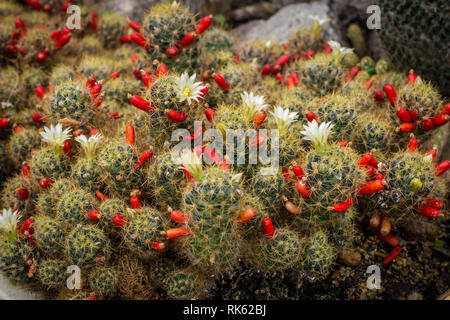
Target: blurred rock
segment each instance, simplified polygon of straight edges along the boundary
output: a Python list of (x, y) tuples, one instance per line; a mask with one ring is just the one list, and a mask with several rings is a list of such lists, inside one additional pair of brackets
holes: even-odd
[(231, 19), (238, 22), (246, 21), (256, 19), (264, 19), (269, 17), (275, 13), (278, 9), (277, 5), (270, 2), (265, 1), (260, 3), (239, 8), (231, 12)]

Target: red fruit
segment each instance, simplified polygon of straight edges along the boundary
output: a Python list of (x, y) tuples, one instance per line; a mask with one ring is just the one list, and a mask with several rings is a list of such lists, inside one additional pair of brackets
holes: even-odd
[(293, 72), (293, 73), (290, 74), (290, 76), (293, 80), (295, 85), (297, 85), (298, 84), (300, 80), (297, 74)]
[(308, 111), (306, 114), (306, 119), (307, 117), (308, 122), (312, 122), (314, 120), (318, 121), (316, 114), (312, 111)]
[(316, 53), (312, 50), (308, 50), (303, 56), (304, 59), (307, 60), (312, 58), (315, 54)]
[(241, 224), (249, 221), (254, 218), (256, 214), (256, 210), (253, 208), (247, 208), (247, 209), (239, 213), (237, 220), (237, 223)]
[(191, 232), (189, 229), (183, 228), (174, 228), (167, 230), (165, 233), (166, 237), (170, 239), (176, 238), (187, 235), (191, 234)]
[(263, 75), (267, 75), (271, 73), (271, 66), (268, 64), (266, 64), (266, 66), (265, 64), (261, 70), (261, 74)]
[(70, 40), (70, 35), (68, 34), (63, 34), (56, 40), (55, 45), (55, 47), (58, 48), (63, 48)]
[(366, 89), (370, 89), (372, 87), (373, 83), (373, 81), (369, 81), (371, 80), (367, 81), (366, 81), (364, 85), (364, 86)]
[(391, 253), (383, 260), (383, 264), (387, 264), (389, 263), (401, 252), (402, 248), (399, 246), (397, 246), (397, 247), (393, 249)]
[(150, 74), (146, 73), (147, 74), (142, 75), (141, 80), (146, 87), (149, 88), (150, 86), (153, 81), (153, 80)]
[(364, 166), (368, 165), (372, 162), (374, 158), (372, 154), (370, 152), (366, 152), (361, 158), (358, 163), (359, 166)]
[(166, 110), (166, 115), (169, 120), (176, 123), (181, 122), (185, 120), (187, 116), (187, 114), (183, 113), (179, 113), (173, 110)]
[(178, 55), (179, 51), (176, 47), (172, 46), (173, 47), (169, 47), (166, 52), (168, 56), (169, 56), (173, 57)]
[(17, 53), (17, 49), (18, 50), (16, 45), (8, 44), (10, 45), (7, 45), (5, 50), (6, 50), (7, 53), (11, 55), (15, 55)]
[[(89, 21), (89, 27), (96, 32), (97, 32), (97, 22), (95, 21)], [(131, 42), (131, 38), (130, 36), (130, 40)]]
[(133, 209), (140, 209), (141, 207), (140, 201), (138, 197), (137, 196), (133, 196), (131, 197), (130, 198), (130, 202)]
[(402, 123), (407, 123), (411, 122), (411, 118), (409, 113), (405, 108), (401, 107), (396, 109), (396, 113), (398, 117)]
[(54, 181), (52, 179), (48, 178), (44, 178), (39, 181), (39, 186), (44, 189), (46, 189), (52, 185)]
[(15, 20), (15, 27), (18, 29), (25, 29), (26, 27), (25, 23), (22, 19), (18, 18), (20, 19)]
[(276, 79), (278, 80), (279, 84), (281, 84), (283, 79), (283, 74), (279, 73), (276, 74)]
[(409, 141), (408, 146), (408, 148), (409, 152), (413, 152), (417, 150), (418, 144), (418, 143), (417, 139), (413, 136), (412, 136)]
[(43, 118), (43, 116), (37, 112), (36, 112), (32, 115), (32, 119), (35, 123), (39, 124), (43, 124), (44, 123)]
[(134, 32), (131, 36), (131, 40), (140, 46), (144, 48), (149, 48), (149, 44), (147, 40), (141, 34), (137, 32)]
[(122, 228), (126, 225), (129, 224), (129, 221), (125, 219), (125, 218), (120, 215), (117, 214), (112, 217), (112, 222), (113, 220), (114, 225), (120, 228)]
[(375, 180), (384, 180), (384, 175), (379, 172), (378, 172), (376, 176), (375, 175)]
[(253, 122), (255, 126), (256, 129), (258, 130), (263, 122), (265, 121), (267, 115), (265, 111), (264, 110), (260, 110), (253, 118)]
[(422, 122), (421, 127), (424, 131), (428, 131), (433, 129), (434, 128), (434, 124), (432, 120), (430, 119), (426, 119)]
[(427, 206), (428, 206), (434, 209), (439, 210), (440, 210), (443, 204), (443, 202), (433, 198), (429, 199), (427, 199), (426, 202)]
[(36, 54), (36, 59), (39, 63), (43, 63), (47, 59), (48, 53), (46, 50), (44, 50)]
[(155, 243), (151, 243), (151, 248), (157, 251), (164, 251), (165, 247), (165, 244), (162, 242), (153, 242)]
[(71, 145), (70, 141), (64, 141), (63, 146), (63, 153), (66, 155), (70, 155), (71, 151)]
[(135, 133), (134, 126), (130, 124), (129, 123), (126, 127), (125, 131), (125, 135), (127, 143), (132, 146), (135, 144)]
[(294, 56), (293, 56), (295, 61), (301, 60), (299, 59), (301, 58), (300, 54), (296, 53), (295, 52)]
[(141, 167), (152, 157), (153, 154), (154, 153), (149, 150), (151, 149), (146, 149), (141, 155), (138, 160), (135, 164), (135, 169), (139, 169)]
[(342, 212), (348, 210), (352, 204), (353, 204), (354, 200), (353, 198), (350, 198), (345, 201), (341, 203), (334, 204), (333, 206), (333, 210), (336, 212)]
[(409, 84), (414, 84), (417, 78), (417, 75), (413, 73), (410, 73), (407, 78)]
[(294, 166), (292, 170), (296, 177), (300, 179), (304, 177), (305, 175), (303, 170), (301, 166), (299, 165), (295, 165), (297, 166)]
[(377, 102), (381, 104), (383, 101), (383, 91), (380, 89), (376, 90), (376, 91), (374, 95), (374, 97), (376, 101)]
[(34, 233), (34, 230), (32, 226), (34, 223), (34, 219), (31, 217), (25, 221), (21, 230), (22, 233), (25, 234), (30, 235)]
[(450, 103), (448, 103), (444, 106), (443, 111), (444, 113), (448, 115), (450, 115)]
[(233, 58), (237, 64), (240, 64), (241, 63), (241, 59), (240, 55), (237, 54), (233, 56)]
[(327, 42), (325, 45), (324, 52), (327, 53), (331, 53), (332, 51), (332, 50), (329, 44)]
[(166, 74), (167, 74), (168, 70), (167, 66), (164, 64), (160, 64), (156, 70), (156, 75), (158, 78)]
[(41, 86), (39, 86), (35, 88), (35, 92), (38, 98), (42, 100), (44, 96), (45, 92), (45, 89)]
[(203, 151), (205, 155), (215, 163), (220, 163), (222, 160), (219, 155), (215, 152), (215, 150), (208, 146), (206, 146)]
[(366, 166), (368, 173), (369, 177), (374, 178), (375, 173), (377, 169), (377, 168), (374, 167), (370, 165), (368, 165)]
[(435, 171), (436, 176), (440, 176), (444, 173), (450, 168), (450, 162), (449, 160), (445, 160), (437, 165)]
[(113, 71), (110, 75), (110, 79), (115, 79), (119, 77), (120, 76), (120, 72), (118, 71)]
[(0, 128), (4, 128), (8, 127), (10, 123), (8, 118), (1, 118), (0, 121)]
[(99, 191), (97, 191), (96, 194), (97, 198), (98, 198), (102, 201), (104, 201), (109, 198), (101, 192)]
[(397, 247), (399, 244), (399, 240), (393, 235), (389, 233), (387, 235), (383, 236), (380, 231), (377, 231), (375, 234), (376, 237), (380, 240), (388, 244), (393, 247)]
[(383, 189), (384, 189), (384, 183), (386, 183), (382, 180), (372, 180), (361, 185), (358, 192), (358, 195), (362, 195), (375, 193)]
[(209, 122), (213, 122), (215, 118), (215, 113), (213, 109), (209, 108), (208, 108), (204, 111), (206, 118), (207, 118)]
[(93, 98), (96, 98), (98, 96), (102, 89), (102, 85), (98, 83), (96, 84), (91, 88), (90, 93)]
[(289, 46), (289, 43), (283, 43), (282, 45), (285, 50), (288, 50)]
[(93, 106), (96, 107), (100, 106), (103, 101), (103, 97), (100, 96), (100, 97), (95, 98), (94, 103), (93, 101)]
[(269, 217), (267, 217), (262, 220), (263, 228), (265, 234), (268, 239), (270, 239), (273, 237), (275, 229), (274, 228), (272, 221)]
[(22, 168), (22, 175), (25, 177), (30, 177), (31, 171), (31, 170), (30, 166), (26, 165), (23, 165)]
[(275, 65), (280, 67), (280, 68), (285, 65), (285, 64), (289, 62), (290, 58), (290, 55), (286, 53), (282, 55), (276, 60)]
[(391, 105), (395, 107), (397, 102), (397, 94), (394, 87), (390, 84), (388, 84), (383, 87), (384, 91), (391, 104)]
[(414, 130), (415, 126), (413, 123), (405, 123), (401, 124), (398, 128), (397, 131), (404, 132), (412, 132), (410, 131)]
[(286, 180), (289, 180), (290, 179), (290, 175), (288, 170), (287, 169), (283, 169), (282, 172), (282, 174)]
[(296, 187), (297, 191), (302, 197), (307, 198), (311, 198), (312, 196), (311, 192), (308, 189), (305, 183), (303, 183), (301, 179), (297, 181)]
[(212, 21), (212, 16), (208, 15), (210, 16), (206, 16), (201, 19), (195, 30), (195, 33), (200, 34), (201, 34), (211, 25)]
[(19, 188), (17, 192), (18, 192), (18, 195), (21, 200), (25, 200), (28, 199), (29, 195), (29, 191), (25, 188)]
[(129, 43), (133, 41), (131, 35), (125, 35), (121, 37), (120, 40), (121, 43)]
[(92, 75), (88, 77), (86, 82), (85, 85), (86, 87), (91, 89), (92, 88), (94, 87), (97, 82), (96, 78)]
[(133, 29), (137, 32), (139, 32), (141, 27), (141, 24), (135, 21), (131, 21), (129, 24), (129, 27)]
[(347, 81), (352, 80), (356, 77), (359, 72), (359, 69), (357, 67), (353, 67), (347, 74), (345, 77), (345, 78)]
[(154, 110), (154, 108), (152, 104), (141, 97), (137, 95), (129, 95), (130, 103), (134, 106), (144, 111), (149, 112)]
[(262, 135), (257, 135), (250, 141), (250, 145), (258, 147), (266, 142), (266, 137)]
[(214, 76), (214, 80), (223, 90), (227, 91), (229, 89), (229, 85), (223, 76), (219, 74), (217, 74)]
[(286, 83), (287, 87), (290, 88), (295, 87), (294, 79), (290, 76), (288, 78), (287, 76)]
[(57, 40), (61, 35), (61, 31), (56, 29), (57, 30), (52, 31), (51, 35), (50, 36), (51, 39), (53, 40)]
[(187, 217), (181, 212), (173, 209), (169, 207), (168, 209), (171, 214), (171, 218), (173, 221), (178, 223), (184, 225), (187, 223)]
[(419, 117), (418, 110), (415, 109), (409, 112), (412, 122), (413, 121), (414, 121), (418, 119)]
[(338, 145), (340, 145), (342, 147), (347, 147), (349, 143), (347, 141), (343, 140), (339, 142), (338, 141)]
[(184, 47), (188, 46), (193, 43), (196, 37), (196, 33), (194, 32), (189, 32), (191, 33), (187, 33), (180, 41), (178, 45), (183, 48)]
[(201, 98), (202, 98), (208, 93), (209, 89), (208, 85), (204, 85), (200, 91), (201, 93)]
[(431, 149), (433, 150), (429, 150), (426, 154), (426, 156), (431, 155), (433, 160), (435, 159), (436, 155), (437, 154), (435, 149)]
[(445, 124), (449, 121), (449, 115), (445, 114), (440, 114), (436, 116), (432, 118), (432, 119), (434, 126), (441, 126)]
[(94, 210), (90, 210), (88, 215), (90, 219), (94, 221), (98, 221), (100, 219), (100, 215), (98, 211)]

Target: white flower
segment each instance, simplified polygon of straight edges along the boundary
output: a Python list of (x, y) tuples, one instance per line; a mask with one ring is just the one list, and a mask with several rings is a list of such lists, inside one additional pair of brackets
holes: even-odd
[(270, 48), (272, 44), (273, 43), (269, 40), (265, 42), (265, 46), (266, 48)]
[(201, 155), (197, 156), (196, 152), (188, 149), (183, 149), (178, 157), (177, 157), (172, 154), (172, 157), (174, 157), (174, 162), (183, 166), (181, 168), (186, 170), (189, 174), (197, 180), (201, 178), (203, 172), (202, 168), (202, 164)]
[(275, 112), (270, 112), (270, 113), (274, 118), (275, 123), (277, 128), (282, 131), (283, 131), (288, 128), (291, 123), (297, 120), (294, 119), (296, 118), (298, 113), (296, 112), (290, 112), (288, 108), (284, 109), (282, 107), (278, 106), (277, 106), (274, 111)]
[(11, 233), (15, 232), (17, 228), (17, 224), (20, 218), (20, 216), (17, 211), (13, 212), (11, 208), (7, 209), (3, 209), (3, 212), (1, 216), (0, 214), (0, 231), (2, 231), (6, 233)]
[(75, 140), (80, 143), (85, 152), (87, 157), (92, 157), (95, 155), (95, 151), (99, 143), (102, 139), (103, 138), (101, 134), (98, 133), (88, 138), (84, 135), (76, 136)]
[(51, 125), (50, 128), (46, 127), (44, 128), (44, 132), (40, 132), (40, 133), (43, 138), (43, 142), (44, 141), (55, 147), (63, 147), (64, 143), (64, 141), (68, 140), (71, 136), (70, 134), (71, 128), (66, 128), (68, 129), (63, 130), (61, 124), (57, 124), (56, 126)]
[(336, 57), (342, 57), (346, 55), (346, 54), (353, 53), (353, 49), (340, 46), (342, 45), (336, 41), (331, 40), (327, 42), (332, 50), (333, 55)]
[(266, 108), (267, 104), (265, 102), (265, 97), (261, 96), (254, 95), (252, 91), (250, 94), (245, 91), (242, 95), (241, 93), (242, 104), (243, 114), (244, 118), (248, 120), (248, 121), (252, 120), (255, 115), (261, 110)]
[(179, 77), (175, 78), (175, 89), (180, 102), (187, 100), (188, 104), (191, 104), (193, 100), (197, 102), (202, 98), (202, 94), (201, 90), (205, 87), (203, 83), (199, 82), (195, 82), (196, 75), (194, 73), (191, 77), (185, 72)]
[(305, 136), (304, 139), (312, 142), (313, 145), (316, 150), (323, 150), (327, 145), (327, 141), (328, 137), (331, 133), (334, 126), (331, 122), (324, 123), (320, 123), (320, 127), (315, 119), (314, 121), (308, 123), (308, 125), (304, 126), (304, 131), (300, 132)]
[(317, 23), (319, 26), (323, 26), (331, 20), (327, 17), (321, 17), (317, 15), (310, 15), (308, 16), (312, 22), (313, 23)]

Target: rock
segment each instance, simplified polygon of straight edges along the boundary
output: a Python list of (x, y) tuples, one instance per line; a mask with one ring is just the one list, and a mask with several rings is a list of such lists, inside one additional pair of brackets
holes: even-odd
[(246, 21), (254, 19), (262, 19), (267, 18), (274, 14), (278, 9), (276, 5), (270, 2), (265, 1), (257, 4), (247, 6), (234, 10), (231, 14), (231, 19), (238, 22)]
[[(264, 41), (269, 40), (279, 41), (281, 43), (287, 42), (290, 34), (296, 31), (301, 27), (310, 27), (311, 23), (309, 16), (314, 15), (324, 18), (331, 18), (332, 14), (328, 6), (327, 1), (323, 0), (310, 3), (293, 4), (284, 7), (267, 20), (257, 20), (251, 21), (238, 27), (234, 30), (239, 42), (238, 45), (242, 46), (257, 39)], [(324, 36), (327, 40), (332, 40), (341, 41), (342, 37), (337, 33), (333, 27), (333, 21), (325, 25), (323, 32)]]
[(360, 262), (362, 257), (360, 253), (354, 249), (352, 248), (343, 248), (340, 253), (339, 256), (340, 260), (347, 266), (352, 266), (350, 267), (357, 266)]

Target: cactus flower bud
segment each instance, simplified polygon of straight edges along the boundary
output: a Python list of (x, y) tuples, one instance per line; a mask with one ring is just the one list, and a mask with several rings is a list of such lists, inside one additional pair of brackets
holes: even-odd
[(39, 186), (44, 189), (46, 189), (52, 185), (54, 181), (52, 179), (48, 178), (44, 178), (39, 181)]
[(173, 47), (169, 47), (166, 51), (167, 55), (171, 57), (177, 56), (179, 52), (179, 51), (176, 47), (172, 46)]
[(397, 101), (397, 94), (394, 87), (390, 84), (388, 84), (384, 86), (384, 92), (385, 92), (388, 99), (393, 107), (396, 107)]
[(125, 131), (125, 135), (127, 143), (132, 146), (135, 144), (135, 133), (134, 126), (130, 124), (129, 123), (126, 127)]
[(43, 99), (45, 93), (45, 89), (41, 86), (39, 86), (35, 88), (35, 92), (37, 97), (41, 100)]
[(215, 113), (213, 109), (209, 108), (208, 108), (204, 111), (206, 118), (207, 118), (209, 122), (213, 122), (215, 118)]
[(193, 43), (196, 37), (196, 33), (194, 32), (189, 32), (182, 38), (178, 44), (181, 48), (186, 47)]
[(225, 91), (229, 90), (229, 85), (225, 78), (221, 75), (219, 74), (215, 74), (214, 79), (214, 80), (219, 86), (220, 87)]
[(112, 217), (112, 222), (113, 220), (114, 225), (120, 228), (122, 228), (126, 225), (129, 224), (129, 221), (125, 219), (125, 218), (120, 215), (117, 214)]
[(398, 117), (402, 123), (407, 123), (411, 122), (411, 118), (410, 114), (405, 108), (401, 107), (396, 109), (396, 113)]
[(29, 196), (29, 191), (25, 188), (19, 188), (17, 191), (18, 195), (21, 200), (27, 200)]
[(358, 192), (358, 195), (362, 195), (375, 193), (383, 189), (384, 189), (385, 182), (382, 180), (372, 180), (361, 185)]
[(409, 141), (408, 146), (408, 150), (409, 152), (413, 152), (417, 150), (418, 145), (418, 141), (417, 140), (414, 136), (413, 134)]
[(94, 221), (98, 221), (100, 218), (100, 214), (99, 212), (95, 210), (91, 210), (88, 215), (90, 219)]
[(437, 165), (435, 171), (436, 176), (440, 176), (446, 172), (450, 167), (450, 162), (449, 160), (445, 160)]
[(191, 234), (191, 232), (189, 229), (183, 228), (174, 228), (170, 229), (165, 232), (164, 232), (167, 238), (171, 239), (176, 238), (187, 235)]
[(268, 239), (272, 239), (275, 230), (271, 219), (269, 218), (271, 217), (267, 217), (262, 220), (263, 228), (265, 234)]
[(141, 97), (137, 95), (128, 95), (128, 97), (130, 101), (131, 104), (139, 109), (147, 112), (154, 111), (154, 108), (152, 104)]
[(200, 34), (201, 34), (211, 25), (212, 21), (212, 16), (210, 15), (203, 17), (200, 21), (195, 30), (195, 33)]

